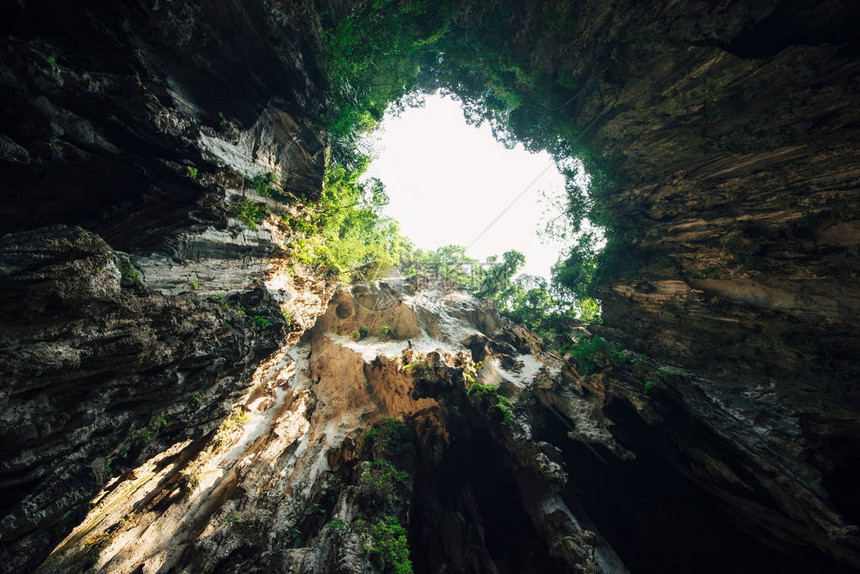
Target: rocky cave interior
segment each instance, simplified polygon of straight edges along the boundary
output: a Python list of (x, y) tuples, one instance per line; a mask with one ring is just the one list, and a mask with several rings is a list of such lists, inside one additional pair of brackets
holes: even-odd
[[(860, 286), (860, 38), (860, 3), (836, 0), (510, 2), (485, 0), (453, 4), (449, 29), (478, 37), (482, 20), (507, 31), (504, 55), (556, 79), (557, 117), (576, 126), (608, 182), (598, 204), (611, 218), (623, 259), (605, 267), (592, 290), (603, 303), (603, 323), (577, 327), (624, 348), (624, 365), (601, 356), (595, 372), (580, 373), (572, 359), (548, 352), (538, 337), (471, 296), (414, 278), (396, 292), (384, 284), (347, 286), (295, 260), (285, 245), (292, 231), (272, 214), (320, 196), (332, 142), (320, 115), (333, 96), (318, 60), (331, 26), (383, 6), (407, 9), (413, 2), (186, 0), (65, 3), (21, 0), (0, 7), (0, 171), (0, 572), (756, 572), (854, 572), (860, 570)], [(242, 175), (265, 172), (292, 198), (254, 196)], [(235, 214), (248, 195), (268, 205), (269, 216), (251, 230)], [(355, 341), (348, 335), (361, 326), (394, 326), (389, 340)], [(472, 392), (475, 376), (499, 388)]]

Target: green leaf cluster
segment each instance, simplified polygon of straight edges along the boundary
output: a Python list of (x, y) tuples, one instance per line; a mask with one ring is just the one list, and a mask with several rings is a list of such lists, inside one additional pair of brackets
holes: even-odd
[(401, 234), (397, 222), (378, 213), (389, 201), (383, 184), (377, 179), (361, 180), (370, 159), (363, 155), (357, 167), (351, 168), (332, 163), (327, 170), (322, 193), (318, 201), (306, 206), (305, 214), (298, 217), (281, 216), (296, 234), (288, 246), (298, 261), (308, 265), (324, 267), (333, 275), (346, 282), (357, 278), (374, 279), (380, 276), (387, 270), (400, 265), (402, 255), (412, 250), (412, 244)]
[(268, 328), (271, 324), (271, 320), (269, 318), (262, 315), (256, 315), (250, 318), (254, 328), (257, 332), (261, 332)]
[(268, 207), (265, 203), (255, 201), (248, 199), (244, 199), (242, 203), (236, 208), (236, 217), (242, 221), (250, 230), (257, 230), (257, 226), (262, 223), (265, 219), (269, 212)]
[[(573, 275), (576, 266), (557, 266), (551, 283), (534, 275), (518, 275), (526, 261), (523, 254), (514, 250), (506, 252), (500, 257), (492, 256), (482, 263), (465, 255), (465, 248), (456, 244), (429, 251), (418, 249), (404, 254), (401, 258), (401, 271), (406, 274), (431, 274), (456, 283), (477, 295), (492, 302), (501, 313), (538, 331), (564, 332), (572, 321), (600, 322), (600, 306), (598, 302), (584, 294), (586, 283), (578, 284), (576, 290), (564, 282), (568, 275)], [(588, 272), (589, 280), (595, 269), (594, 263)]]
[(400, 100), (402, 106), (410, 103), (403, 96), (414, 90), (422, 64), (433, 60), (439, 52), (432, 48), (443, 35), (448, 25), (450, 10), (449, 3), (437, 0), (372, 0), (358, 10), (329, 26), (324, 26), (323, 49), (318, 61), (327, 77), (331, 102), (328, 110), (324, 113), (330, 133), (333, 137), (332, 153), (336, 161), (350, 167), (358, 137), (377, 126), (390, 103)]
[[(339, 20), (323, 14), (324, 46), (319, 62), (332, 94), (330, 105), (322, 112), (333, 140), (334, 163), (351, 168), (360, 167), (364, 158), (356, 150), (360, 135), (374, 128), (390, 105), (395, 111), (420, 103), (422, 95), (439, 90), (460, 100), (467, 122), (477, 125), (488, 123), (497, 139), (510, 147), (521, 141), (529, 151), (547, 150), (554, 158), (566, 181), (560, 216), (548, 223), (547, 234), (573, 243), (555, 267), (551, 287), (535, 285), (513, 289), (492, 273), (482, 279), (497, 286), (481, 285), (477, 288), (493, 296), (499, 307), (544, 330), (553, 326), (537, 318), (546, 310), (554, 324), (577, 316), (596, 321), (600, 305), (590, 297), (590, 285), (598, 279), (597, 266), (621, 264), (626, 259), (613, 242), (616, 225), (601, 202), (612, 185), (611, 168), (587, 143), (589, 125), (583, 126), (575, 109), (581, 98), (600, 98), (602, 71), (585, 72), (574, 78), (574, 68), (556, 54), (535, 61), (534, 45), (523, 38), (540, 37), (552, 46), (566, 46), (576, 41), (570, 31), (578, 29), (580, 14), (567, 3), (555, 0), (521, 4), (476, 0), (457, 4), (442, 0), (372, 0)], [(418, 253), (412, 264), (420, 264), (423, 257), (435, 257), (441, 276), (464, 284), (469, 278), (457, 263), (465, 258), (463, 248), (449, 245), (440, 252)], [(346, 232), (332, 258), (341, 262), (364, 257), (355, 237)], [(505, 275), (510, 261), (502, 259), (492, 272)], [(605, 257), (597, 257), (604, 240), (608, 241)], [(605, 239), (599, 230), (607, 228)]]
[(497, 387), (489, 384), (474, 383), (469, 388), (467, 394), (468, 397), (477, 396), (482, 403), (488, 403), (487, 412), (488, 417), (498, 421), (501, 425), (506, 426), (514, 422), (513, 409), (513, 405), (509, 399), (499, 394)]
[(274, 194), (279, 194), (276, 186), (277, 178), (274, 173), (262, 173), (254, 176), (250, 181), (250, 186), (261, 195), (265, 197), (270, 197)]
[(583, 337), (571, 344), (566, 351), (570, 353), (571, 357), (575, 362), (579, 372), (584, 375), (592, 373), (603, 363), (607, 361), (616, 364), (624, 364), (627, 360), (620, 347), (606, 341), (597, 335), (590, 339)]
[(382, 554), (386, 566), (386, 570), (395, 574), (412, 574), (413, 570), (412, 563), (409, 557), (409, 545), (407, 531), (394, 516), (388, 515), (369, 526), (368, 533), (372, 540), (371, 552)]

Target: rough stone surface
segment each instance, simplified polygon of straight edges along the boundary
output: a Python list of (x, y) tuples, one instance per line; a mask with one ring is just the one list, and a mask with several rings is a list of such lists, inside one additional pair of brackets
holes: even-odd
[[(272, 215), (252, 229), (237, 214), (245, 200), (288, 211), (320, 191), (328, 140), (311, 113), (326, 99), (314, 61), (321, 33), (305, 2), (78, 2), (66, 5), (29, 0), (0, 7), (0, 168), (3, 190), (0, 251), (0, 571), (33, 571), (54, 549), (45, 571), (106, 570), (376, 572), (386, 568), (356, 520), (377, 520), (382, 509), (408, 527), (416, 571), (542, 571), (851, 572), (860, 568), (856, 487), (860, 481), (858, 227), (859, 5), (846, 2), (580, 2), (564, 30), (540, 25), (543, 3), (518, 3), (510, 49), (578, 91), (565, 108), (609, 176), (598, 206), (614, 224), (623, 253), (602, 271), (603, 335), (641, 353), (623, 365), (603, 356), (595, 373), (579, 374), (575, 362), (542, 355), (538, 341), (479, 304), (439, 286), (400, 291), (377, 285), (342, 293), (327, 307), (333, 286), (294, 264), (286, 248), (291, 232)], [(412, 495), (401, 489), (388, 499), (361, 482), (380, 450), (362, 437), (387, 415), (405, 418), (416, 452), (394, 461), (412, 476)], [(490, 395), (467, 394), (465, 373), (473, 361), (484, 361), (479, 379), (512, 400), (513, 423)], [(277, 175), (279, 197), (260, 197), (244, 177), (269, 173)], [(349, 12), (351, 3), (327, 2), (330, 19)], [(364, 325), (373, 337), (353, 342), (351, 333)], [(392, 327), (393, 342), (376, 338), (383, 324)], [(296, 346), (322, 313), (325, 319)]]
[[(257, 4), (117, 3), (84, 2), (73, 9), (35, 2), (2, 7), (3, 49), (0, 64), (0, 153), (4, 197), (0, 218), (0, 292), (2, 296), (0, 450), (0, 553), (3, 571), (33, 570), (87, 513), (89, 501), (104, 484), (146, 461), (189, 457), (221, 423), (252, 383), (252, 372), (285, 342), (294, 343), (324, 309), (333, 289), (326, 281), (295, 266), (284, 248), (292, 232), (273, 215), (252, 229), (238, 213), (244, 201), (265, 202), (271, 212), (296, 210), (298, 198), (319, 193), (327, 157), (327, 135), (300, 110), (321, 93), (303, 63), (315, 41), (313, 27), (303, 25), (303, 12), (284, 6), (263, 12)], [(251, 189), (246, 177), (271, 173), (276, 176), (278, 196), (264, 197)], [(304, 26), (301, 36), (289, 27)]]
[[(430, 571), (448, 564), (470, 570), (479, 556), (488, 571), (627, 572), (618, 557), (585, 517), (569, 507), (558, 490), (565, 480), (557, 448), (534, 442), (527, 416), (502, 426), (482, 399), (466, 394), (469, 371), (486, 385), (500, 385), (503, 380), (524, 388), (532, 385), (531, 374), (510, 374), (493, 365), (504, 363), (502, 354), (486, 354), (483, 369), (477, 374), (466, 347), (451, 340), (464, 333), (478, 334), (477, 324), (457, 317), (482, 315), (482, 303), (461, 292), (421, 291), (377, 312), (381, 319), (394, 316), (432, 317), (444, 326), (440, 337), (409, 341), (371, 335), (357, 342), (338, 333), (351, 326), (351, 317), (341, 318), (343, 305), (378, 307), (375, 300), (390, 296), (390, 291), (356, 287), (336, 294), (324, 315), (297, 347), (286, 346), (259, 366), (244, 396), (218, 431), (196, 440), (178, 440), (165, 451), (106, 485), (86, 519), (53, 551), (40, 572), (66, 572), (90, 563), (102, 571), (222, 571), (383, 572), (385, 560), (371, 549), (376, 539), (364, 527), (390, 515), (409, 526), (416, 568)], [(513, 534), (505, 517), (470, 474), (503, 471), (509, 478), (496, 488), (520, 519), (516, 534), (529, 553), (499, 548), (494, 539)], [(437, 477), (473, 454), (455, 443), (475, 441), (499, 456), (485, 465), (475, 464), (457, 480), (453, 499), (436, 499), (446, 487)], [(426, 555), (429, 546), (442, 542), (443, 550), (439, 556)], [(541, 362), (544, 375), (559, 372)], [(415, 326), (426, 333), (431, 325), (418, 321)], [(392, 479), (390, 463), (404, 476)], [(492, 334), (505, 338), (512, 326)], [(428, 548), (413, 542), (428, 537)], [(459, 538), (458, 531), (477, 535)]]

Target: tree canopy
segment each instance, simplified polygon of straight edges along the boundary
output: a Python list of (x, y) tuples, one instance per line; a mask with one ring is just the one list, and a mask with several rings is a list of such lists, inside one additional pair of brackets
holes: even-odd
[[(321, 113), (333, 140), (333, 163), (320, 209), (333, 219), (322, 226), (325, 240), (318, 250), (344, 277), (359, 269), (371, 273), (393, 264), (414, 272), (429, 265), (442, 276), (458, 282), (491, 301), (510, 316), (537, 327), (543, 318), (579, 316), (596, 319), (600, 305), (588, 296), (600, 263), (601, 229), (606, 229), (606, 240), (612, 244), (611, 223), (596, 206), (595, 198), (608, 181), (582, 139), (585, 131), (564, 109), (579, 91), (570, 79), (532, 59), (509, 40), (523, 26), (509, 4), (478, 0), (455, 4), (447, 0), (371, 0), (337, 16), (321, 14), (324, 45), (318, 62), (328, 82), (331, 99)], [(551, 281), (531, 276), (516, 277), (524, 262), (523, 255), (513, 250), (481, 264), (466, 257), (464, 247), (448, 246), (429, 252), (414, 249), (393, 221), (375, 215), (385, 194), (380, 183), (358, 184), (368, 160), (358, 149), (359, 137), (376, 127), (386, 111), (420, 104), (421, 95), (439, 90), (459, 100), (467, 122), (476, 125), (488, 122), (495, 137), (509, 147), (521, 141), (531, 151), (547, 150), (555, 159), (566, 180), (562, 224), (549, 225), (546, 233), (566, 239), (570, 246), (555, 265)], [(548, 27), (554, 34), (565, 34), (567, 20), (574, 17), (561, 2), (549, 1), (530, 7), (530, 26)], [(574, 157), (581, 159), (589, 174), (585, 190)]]

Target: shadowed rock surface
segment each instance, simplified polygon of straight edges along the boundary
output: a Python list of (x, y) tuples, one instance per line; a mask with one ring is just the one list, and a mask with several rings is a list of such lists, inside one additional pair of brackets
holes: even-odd
[[(557, 28), (540, 25), (559, 3), (502, 4), (512, 53), (579, 89), (564, 108), (600, 157), (608, 181), (597, 203), (614, 223), (620, 247), (600, 274), (604, 324), (593, 330), (627, 347), (622, 359), (598, 352), (593, 373), (579, 372), (575, 360), (547, 355), (535, 337), (501, 319), (483, 304), (442, 285), (358, 286), (344, 291), (295, 262), (286, 246), (292, 230), (271, 213), (252, 226), (240, 214), (247, 201), (296, 214), (321, 188), (330, 143), (317, 114), (327, 99), (315, 59), (321, 45), (319, 23), (305, 2), (15, 2), (0, 9), (0, 176), (0, 385), (0, 571), (233, 572), (379, 572), (392, 570), (380, 529), (406, 529), (415, 572), (851, 572), (860, 569), (856, 485), (860, 483), (858, 227), (860, 110), (859, 7), (849, 2), (584, 2), (556, 14)], [(249, 179), (272, 173), (279, 192), (262, 196)], [(334, 18), (349, 13), (346, 3), (322, 2)], [(372, 337), (353, 342), (349, 334), (363, 325)], [(392, 326), (391, 341), (378, 336), (382, 325)]]

